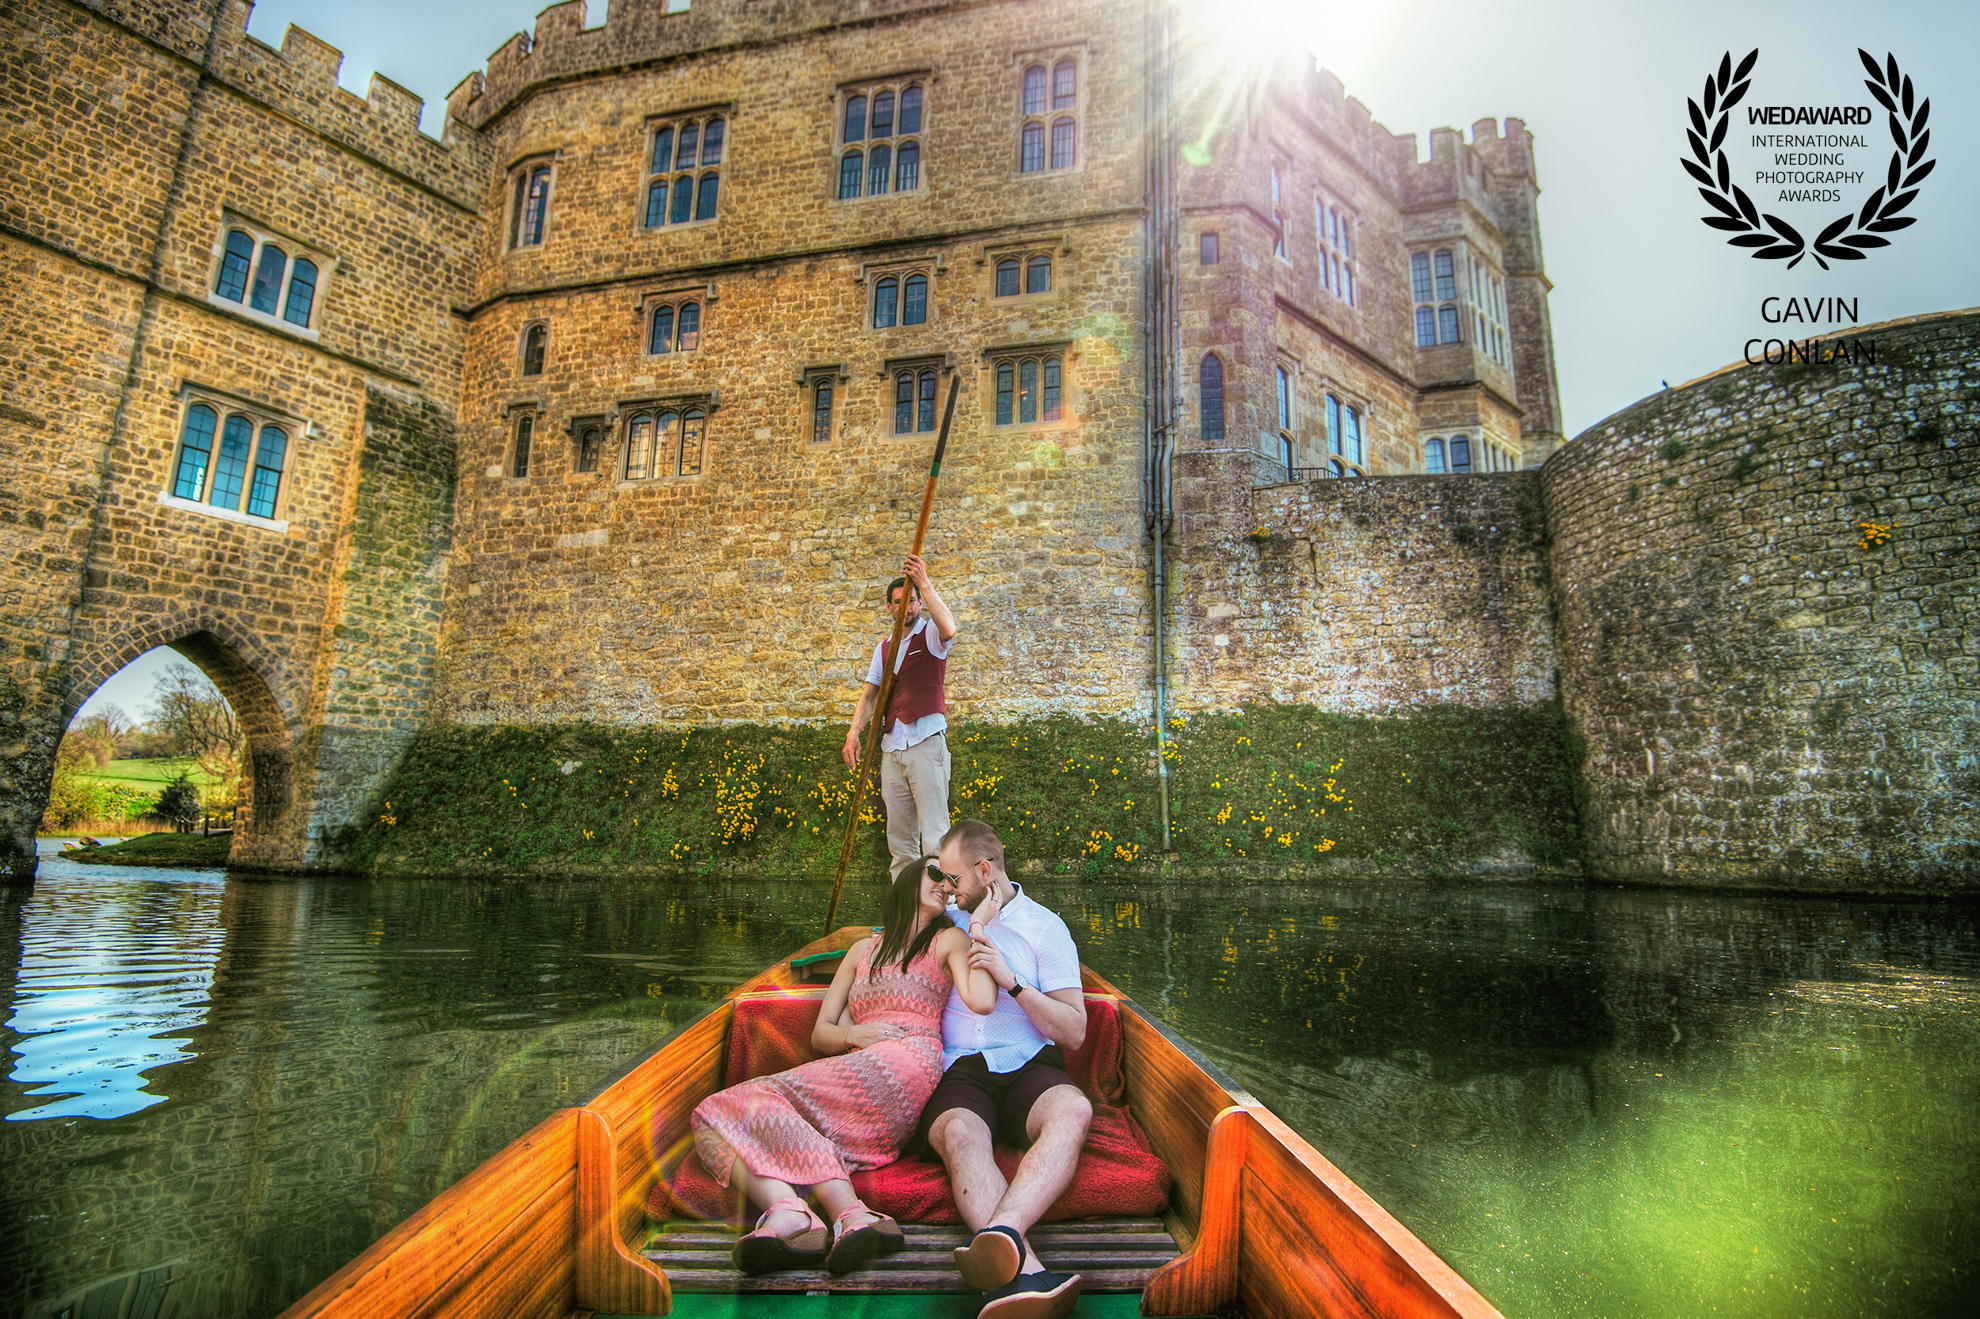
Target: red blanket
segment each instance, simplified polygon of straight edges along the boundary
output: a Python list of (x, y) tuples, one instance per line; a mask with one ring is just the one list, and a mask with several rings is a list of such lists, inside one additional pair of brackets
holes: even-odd
[[(1093, 1103), (1094, 1116), (1073, 1182), (1045, 1216), (1046, 1222), (1101, 1216), (1150, 1216), (1165, 1210), (1171, 1173), (1153, 1152), (1144, 1132), (1124, 1104), (1121, 1022), (1111, 999), (1088, 997), (1088, 1032), (1081, 1048), (1067, 1054), (1068, 1071)], [(820, 996), (801, 993), (739, 999), (730, 1035), (726, 1085), (780, 1071), (811, 1060), (810, 1035)], [(853, 1175), (854, 1188), (866, 1203), (903, 1221), (938, 1224), (959, 1223), (945, 1169), (932, 1153)], [(648, 1200), (648, 1212), (657, 1219), (685, 1217), (738, 1221), (734, 1192), (718, 1187), (689, 1148), (657, 1152), (663, 1168), (678, 1160), (670, 1175), (657, 1182)], [(1007, 1178), (1014, 1174), (1022, 1152), (1000, 1145), (994, 1155)]]

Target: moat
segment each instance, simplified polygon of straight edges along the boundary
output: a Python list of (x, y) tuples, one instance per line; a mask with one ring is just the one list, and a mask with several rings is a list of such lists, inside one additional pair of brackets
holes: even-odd
[[(1973, 905), (1780, 898), (1573, 886), (1410, 883), (1221, 889), (1042, 882), (1030, 891), (1066, 916), (1087, 960), (1245, 1083), (1511, 1316), (1969, 1314), (1980, 1221), (1980, 921)], [(4, 1314), (124, 1313), (219, 1318), (272, 1315), (553, 1108), (577, 1102), (736, 983), (819, 932), (827, 894), (816, 883), (264, 880), (202, 872), (91, 869), (47, 858), (34, 887), (0, 890), (9, 1064), (0, 1134)], [(864, 889), (848, 896), (852, 920), (878, 901)]]

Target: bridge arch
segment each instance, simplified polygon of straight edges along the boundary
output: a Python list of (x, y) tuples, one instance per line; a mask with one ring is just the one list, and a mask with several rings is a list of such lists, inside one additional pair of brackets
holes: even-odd
[(172, 606), (134, 618), (102, 619), (102, 638), (80, 638), (74, 647), (61, 712), (61, 728), (105, 681), (144, 653), (164, 646), (198, 667), (232, 706), (245, 742), (242, 790), (229, 862), (247, 865), (263, 864), (293, 851), (304, 824), (298, 804), (297, 742), (306, 719), (309, 685), (261, 634), (223, 613)]

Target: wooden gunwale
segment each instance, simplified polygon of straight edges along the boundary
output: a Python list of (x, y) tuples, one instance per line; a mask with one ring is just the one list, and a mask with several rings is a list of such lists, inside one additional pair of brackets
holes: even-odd
[[(661, 1168), (652, 1151), (683, 1153), (689, 1110), (723, 1081), (729, 1029), (738, 997), (798, 986), (790, 959), (848, 948), (871, 928), (851, 925), (815, 941), (731, 991), (704, 1016), (680, 1029), (577, 1107), (558, 1110), (394, 1229), (284, 1312), (280, 1319), (365, 1319), (417, 1315), (425, 1319), (480, 1315), (560, 1317), (573, 1309), (658, 1316), (672, 1312), (672, 1289), (663, 1271), (629, 1245), (645, 1228), (645, 1198)], [(1234, 1310), (1253, 1316), (1339, 1315), (1389, 1319), (1503, 1319), (1470, 1285), (1316, 1150), (1179, 1036), (1090, 969), (1082, 968), (1086, 991), (1117, 1000), (1123, 1029), (1123, 1070), (1129, 1102), (1156, 1152), (1175, 1174), (1171, 1209), (1162, 1224), (1185, 1251), (1150, 1276), (1141, 1302), (1144, 1315), (1182, 1315)]]

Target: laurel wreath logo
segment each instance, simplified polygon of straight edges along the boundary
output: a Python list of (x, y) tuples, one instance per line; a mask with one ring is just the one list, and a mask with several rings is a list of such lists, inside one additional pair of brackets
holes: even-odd
[(1827, 225), (1810, 244), (1791, 224), (1774, 214), (1760, 212), (1748, 194), (1731, 180), (1730, 165), (1722, 146), (1731, 123), (1730, 112), (1747, 94), (1758, 53), (1755, 48), (1734, 68), (1727, 51), (1715, 73), (1707, 75), (1701, 100), (1687, 100), (1691, 123), (1687, 134), (1695, 158), (1679, 161), (1702, 186), (1697, 191), (1719, 214), (1701, 217), (1706, 225), (1733, 234), (1728, 245), (1746, 248), (1755, 259), (1787, 259), (1790, 270), (1806, 255), (1827, 271), (1829, 260), (1863, 260), (1869, 250), (1891, 245), (1883, 234), (1899, 231), (1917, 221), (1901, 214), (1918, 195), (1918, 185), (1931, 173), (1937, 161), (1923, 158), (1929, 146), (1929, 99), (1915, 97), (1913, 83), (1888, 52), (1883, 67), (1863, 48), (1857, 52), (1870, 76), (1864, 85), (1889, 114), (1889, 127), (1895, 147), (1883, 182), (1863, 203)]

